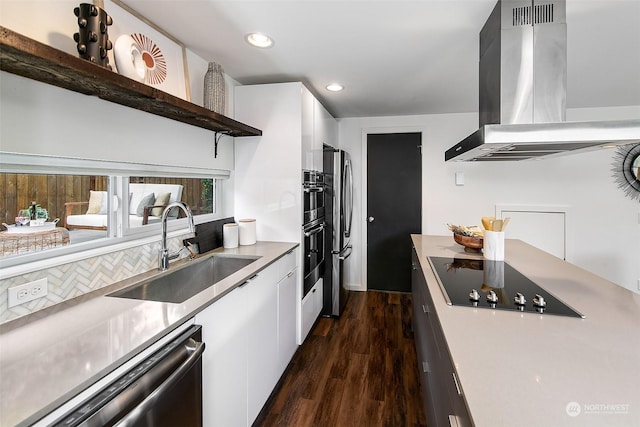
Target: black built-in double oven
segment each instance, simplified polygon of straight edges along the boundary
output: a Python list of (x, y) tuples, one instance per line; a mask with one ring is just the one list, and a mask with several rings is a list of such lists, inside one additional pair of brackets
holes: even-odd
[(321, 172), (304, 170), (303, 173), (303, 199), (304, 211), (303, 215), (304, 257), (304, 296), (308, 293), (322, 275), (324, 267), (325, 237), (325, 195), (324, 176)]

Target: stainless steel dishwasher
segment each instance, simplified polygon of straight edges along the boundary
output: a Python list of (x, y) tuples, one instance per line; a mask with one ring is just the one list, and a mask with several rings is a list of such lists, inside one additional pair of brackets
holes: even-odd
[(201, 339), (201, 326), (193, 325), (184, 332), (144, 360), (127, 370), (123, 374), (89, 398), (81, 402), (53, 424), (57, 426), (172, 426), (202, 426), (202, 356), (205, 346)]

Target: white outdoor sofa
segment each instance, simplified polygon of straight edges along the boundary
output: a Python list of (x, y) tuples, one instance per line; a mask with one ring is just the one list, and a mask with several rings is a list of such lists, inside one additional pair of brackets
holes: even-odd
[[(129, 227), (136, 227), (160, 221), (164, 207), (175, 201), (181, 201), (183, 186), (175, 184), (163, 184), (133, 183), (128, 186), (130, 190), (129, 199)], [(107, 230), (107, 191), (90, 191), (90, 201), (65, 203), (65, 210), (64, 227), (70, 230), (75, 229)], [(173, 218), (177, 217), (180, 210), (176, 209), (168, 215)], [(80, 208), (86, 211), (81, 214), (77, 213)]]

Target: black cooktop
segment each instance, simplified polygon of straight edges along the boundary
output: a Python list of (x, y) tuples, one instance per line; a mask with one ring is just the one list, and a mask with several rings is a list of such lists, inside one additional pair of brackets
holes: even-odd
[(443, 257), (427, 257), (430, 263), (445, 297), (449, 305), (464, 306), (482, 308), (558, 315), (583, 318), (586, 317), (573, 309), (522, 274), (506, 262), (496, 261)]

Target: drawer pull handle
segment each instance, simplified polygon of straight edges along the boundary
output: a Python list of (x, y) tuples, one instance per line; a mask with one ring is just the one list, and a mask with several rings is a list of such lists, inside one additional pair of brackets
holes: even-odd
[(425, 361), (422, 362), (423, 367), (423, 371), (424, 373), (428, 373), (430, 372), (429, 369), (429, 363)]
[(294, 271), (293, 270), (291, 271), (287, 274), (287, 277), (291, 277), (293, 275)]
[(452, 372), (452, 374), (453, 378), (457, 393), (460, 396), (462, 396), (462, 394), (455, 372)]

